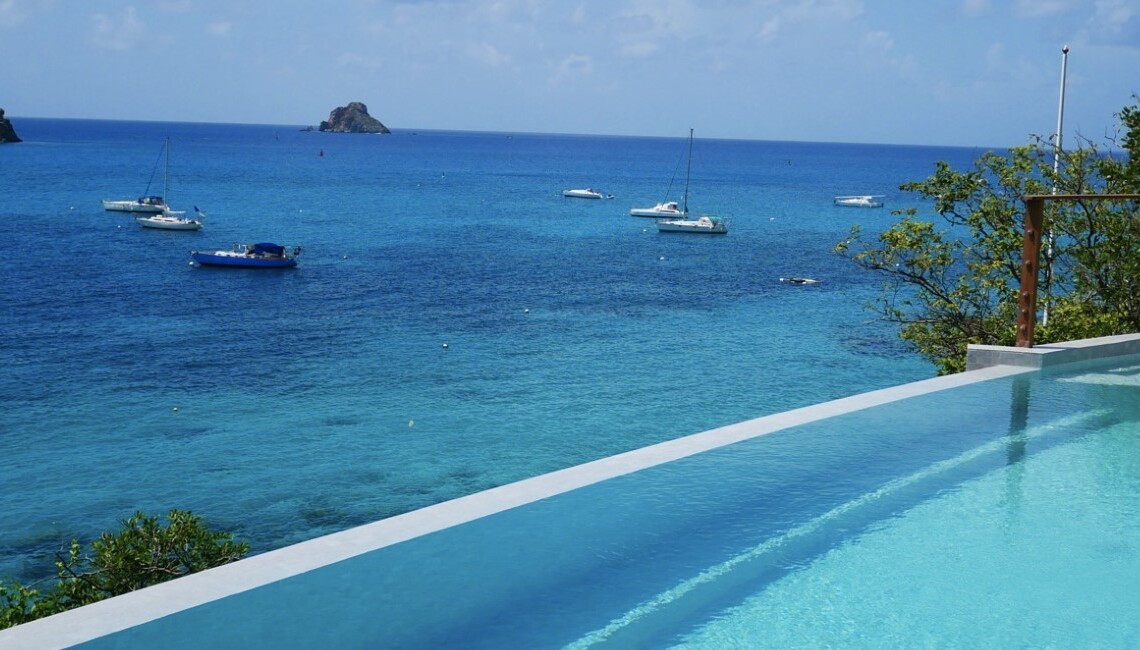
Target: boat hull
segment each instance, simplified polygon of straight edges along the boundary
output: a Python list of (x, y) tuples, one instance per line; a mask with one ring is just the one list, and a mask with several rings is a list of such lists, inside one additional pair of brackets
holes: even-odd
[(875, 196), (843, 196), (839, 197), (835, 197), (833, 201), (835, 206), (844, 207), (873, 208), (879, 208), (883, 207), (883, 202)]
[(632, 208), (629, 216), (640, 217), (660, 218), (675, 219), (685, 218), (686, 212), (680, 209), (676, 203), (657, 204), (652, 208)]
[(659, 232), (670, 233), (727, 234), (727, 225), (722, 221), (711, 219), (707, 217), (702, 217), (695, 220), (670, 220), (664, 219), (656, 221)]
[(199, 230), (203, 227), (200, 221), (177, 217), (159, 215), (148, 217), (137, 217), (136, 220), (143, 228), (183, 231), (194, 231)]
[(602, 194), (591, 190), (563, 190), (563, 196), (569, 198), (600, 199), (602, 198)]
[(165, 208), (164, 204), (148, 202), (142, 199), (136, 200), (124, 200), (118, 201), (103, 199), (102, 204), (106, 211), (113, 211), (156, 214), (164, 212)]
[(672, 218), (670, 219), (680, 218), (686, 216), (682, 213), (661, 211), (657, 211), (650, 209), (630, 209), (630, 216), (638, 217), (659, 218)]
[(204, 266), (214, 266), (240, 268), (291, 268), (297, 265), (296, 259), (292, 257), (270, 257), (254, 256), (228, 251), (191, 251), (191, 257), (194, 262)]

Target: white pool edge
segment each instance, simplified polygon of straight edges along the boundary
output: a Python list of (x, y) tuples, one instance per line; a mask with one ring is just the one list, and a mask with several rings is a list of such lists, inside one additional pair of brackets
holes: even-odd
[(0, 648), (61, 648), (83, 643), (217, 600), (414, 538), (623, 475), (785, 429), (911, 397), (1077, 361), (1140, 354), (1140, 333), (1031, 348), (1009, 348), (997, 346), (970, 346), (969, 371), (856, 395), (705, 431), (490, 489), (354, 528), (309, 540), (94, 604), (0, 631)]
[(982, 345), (968, 345), (967, 369), (972, 370), (1001, 365), (1015, 366), (1036, 369), (1041, 369), (1073, 363), (1107, 358), (1140, 354), (1140, 334), (1129, 334), (1043, 345), (1029, 348)]

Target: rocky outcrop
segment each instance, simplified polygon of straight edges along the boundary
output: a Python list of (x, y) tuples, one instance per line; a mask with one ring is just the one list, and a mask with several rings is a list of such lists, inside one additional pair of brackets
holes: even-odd
[(349, 133), (372, 133), (387, 134), (391, 132), (378, 120), (370, 116), (366, 106), (359, 102), (352, 102), (345, 106), (336, 108), (331, 112), (328, 120), (320, 122), (319, 131), (324, 132)]
[(17, 143), (22, 141), (16, 134), (9, 120), (4, 117), (4, 110), (0, 107), (0, 144), (5, 143)]

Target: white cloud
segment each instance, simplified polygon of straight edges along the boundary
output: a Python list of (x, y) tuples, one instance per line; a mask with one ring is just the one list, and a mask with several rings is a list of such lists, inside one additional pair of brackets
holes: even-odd
[(146, 26), (138, 19), (134, 7), (128, 7), (121, 17), (115, 18), (102, 14), (92, 15), (93, 27), (92, 41), (97, 47), (117, 51), (124, 51), (132, 49), (146, 35)]
[(232, 29), (232, 23), (225, 21), (219, 21), (209, 24), (207, 27), (207, 33), (214, 36), (223, 37), (228, 37)]
[(780, 9), (782, 15), (790, 20), (801, 21), (811, 21), (822, 19), (834, 21), (847, 22), (854, 20), (864, 13), (863, 3), (859, 0), (800, 0)]
[(469, 45), (466, 49), (467, 55), (472, 59), (490, 67), (501, 67), (510, 63), (512, 58), (508, 55), (503, 53), (492, 45), (483, 43)]
[(647, 59), (677, 44), (706, 36), (709, 30), (706, 24), (712, 13), (699, 14), (689, 0), (632, 0), (626, 8), (617, 10), (603, 20), (595, 20), (594, 26), (584, 25), (596, 34), (605, 34), (613, 38), (618, 47), (617, 52), (624, 57), (638, 59)]
[(991, 0), (963, 0), (961, 7), (961, 13), (968, 17), (978, 17), (988, 15), (992, 10), (992, 5)]
[(1064, 11), (1068, 8), (1065, 0), (1017, 0), (1015, 7), (1015, 15), (1024, 18), (1038, 18), (1050, 16)]
[(701, 23), (702, 16), (699, 10), (688, 0), (633, 0), (631, 9), (623, 14), (626, 19), (638, 19), (644, 24), (648, 24), (647, 35), (657, 38), (673, 36), (684, 37), (692, 34), (694, 28)]
[(559, 85), (563, 80), (590, 76), (593, 72), (593, 57), (576, 54), (571, 54), (566, 57), (556, 65), (548, 81), (550, 85)]
[(992, 83), (1001, 84), (1013, 84), (1017, 86), (1030, 86), (1042, 79), (1040, 68), (1032, 62), (1021, 56), (1011, 57), (1004, 43), (995, 43), (988, 48), (985, 55), (986, 65), (986, 71), (985, 80)]
[(754, 35), (756, 39), (762, 42), (771, 42), (797, 28), (810, 30), (823, 23), (851, 23), (864, 14), (863, 2), (856, 0), (798, 0), (791, 2), (776, 0), (768, 0), (761, 3), (770, 15), (763, 22)]
[(1135, 48), (1140, 47), (1140, 8), (1129, 0), (1097, 0), (1095, 13), (1089, 20), (1082, 34), (1088, 42), (1123, 46)]
[(584, 5), (579, 4), (570, 15), (569, 20), (570, 23), (579, 26), (587, 24), (587, 19)]
[(22, 23), (26, 16), (19, 8), (14, 0), (0, 0), (0, 27), (12, 27)]
[(632, 58), (648, 58), (660, 49), (658, 44), (650, 41), (643, 41), (624, 45), (620, 50), (622, 55)]
[(537, 0), (496, 0), (492, 2), (466, 3), (456, 3), (455, 10), (461, 14), (466, 13), (465, 19), (485, 27), (495, 27), (527, 25), (533, 24), (539, 17), (542, 3)]
[(897, 52), (895, 41), (889, 32), (881, 30), (873, 30), (863, 34), (859, 47), (872, 61), (878, 61), (888, 69), (893, 70), (898, 78), (914, 80), (918, 78), (921, 67), (910, 54)]
[(767, 42), (771, 41), (775, 39), (780, 29), (781, 20), (778, 16), (767, 19), (758, 32), (757, 37), (760, 41)]
[(342, 67), (353, 67), (371, 69), (377, 69), (382, 68), (384, 63), (383, 59), (370, 58), (354, 53), (342, 53), (337, 60), (337, 64)]
[(863, 46), (884, 53), (888, 52), (894, 48), (894, 42), (889, 33), (882, 31), (874, 31), (866, 33), (863, 37)]
[(1006, 56), (1006, 49), (1003, 43), (995, 43), (988, 48), (985, 56), (988, 68), (991, 70), (1000, 70), (1005, 69), (1007, 65)]
[(1122, 0), (1099, 0), (1096, 4), (1096, 11), (1094, 19), (1102, 22), (1105, 27), (1110, 27), (1114, 25), (1119, 25), (1130, 21), (1137, 13), (1137, 7), (1131, 5)]

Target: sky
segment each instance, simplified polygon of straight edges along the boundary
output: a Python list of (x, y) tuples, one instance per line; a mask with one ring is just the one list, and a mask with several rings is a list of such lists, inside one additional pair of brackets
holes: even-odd
[(1140, 0), (321, 0), (0, 0), (0, 104), (19, 132), (19, 116), (65, 118), (296, 125), (318, 125), (336, 107), (358, 100), (389, 128), (684, 137), (692, 127), (700, 138), (1008, 147), (1057, 132), (1063, 46), (1067, 46), (1063, 139), (1066, 146), (1082, 136), (1102, 145), (1116, 130), (1116, 114), (1140, 95)]

